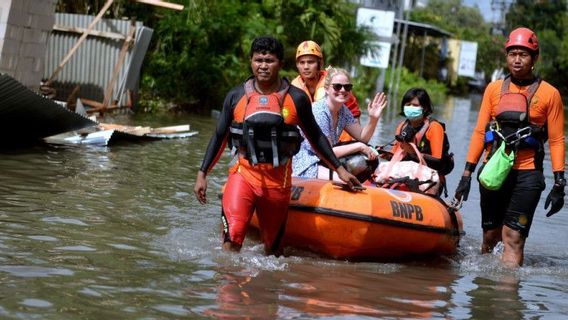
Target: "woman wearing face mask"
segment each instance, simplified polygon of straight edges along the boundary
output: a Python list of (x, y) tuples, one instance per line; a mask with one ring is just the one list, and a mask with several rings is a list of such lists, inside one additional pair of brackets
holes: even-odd
[[(317, 123), (333, 148), (335, 155), (339, 158), (356, 153), (364, 153), (370, 161), (377, 158), (377, 154), (374, 148), (367, 145), (374, 132), (375, 128), (380, 116), (387, 104), (386, 96), (382, 93), (377, 93), (368, 106), (369, 121), (363, 128), (345, 105), (349, 98), (352, 87), (350, 76), (346, 70), (339, 68), (330, 68), (324, 81), (325, 96), (312, 104), (312, 111)], [(292, 175), (297, 177), (329, 179), (330, 172), (325, 166), (319, 165), (319, 157), (308, 142), (304, 140), (301, 145), (300, 151), (293, 158), (293, 171)], [(337, 146), (341, 132), (345, 129), (356, 141), (352, 143)]]
[(445, 135), (445, 129), (443, 124), (429, 117), (433, 112), (431, 101), (427, 91), (421, 88), (411, 88), (405, 94), (401, 103), (401, 113), (405, 118), (397, 127), (395, 135), (395, 143), (391, 151), (394, 154), (400, 147), (408, 154), (404, 160), (413, 160), (418, 161), (414, 150), (409, 143), (414, 143), (422, 154), (424, 159), (429, 167), (438, 171), (443, 188), (440, 188), (440, 192), (445, 189), (444, 175), (453, 169), (453, 162), (452, 155), (448, 154), (449, 144)]

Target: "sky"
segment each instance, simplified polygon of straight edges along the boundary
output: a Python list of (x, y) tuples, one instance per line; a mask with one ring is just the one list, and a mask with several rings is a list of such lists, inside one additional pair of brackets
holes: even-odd
[(492, 0), (463, 0), (463, 4), (467, 6), (473, 7), (478, 6), (486, 22), (491, 22), (499, 16), (495, 16), (500, 12), (496, 12), (494, 17), (494, 14), (491, 8), (491, 4)]

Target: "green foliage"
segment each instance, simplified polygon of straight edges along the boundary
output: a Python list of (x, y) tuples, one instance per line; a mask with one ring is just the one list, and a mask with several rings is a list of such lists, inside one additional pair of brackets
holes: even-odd
[(146, 59), (144, 70), (146, 76), (142, 84), (142, 90), (152, 92), (148, 96), (171, 100), (183, 109), (195, 111), (204, 111), (214, 108), (220, 108), (225, 93), (232, 87), (242, 82), (250, 75), (249, 56), (250, 44), (255, 37), (262, 35), (273, 35), (284, 43), (285, 57), (283, 75), (293, 79), (297, 74), (295, 64), (295, 49), (300, 42), (311, 39), (319, 43), (323, 48), (326, 64), (347, 66), (366, 49), (365, 40), (369, 38), (368, 32), (357, 28), (355, 22), (355, 5), (348, 1), (318, 0), (282, 0), (244, 1), (224, 0), (222, 1), (192, 1), (185, 13), (165, 12), (153, 27), (155, 31), (153, 48)]
[[(447, 87), (442, 83), (435, 80), (427, 80), (421, 77), (415, 73), (410, 71), (406, 68), (402, 68), (400, 75), (400, 80), (396, 94), (398, 97), (402, 97), (403, 94), (410, 89), (416, 87), (424, 88), (430, 96), (434, 104), (441, 104), (445, 100), (447, 91)], [(396, 90), (390, 83), (390, 68), (386, 76), (386, 84), (390, 91)], [(398, 68), (395, 72), (399, 72)]]
[(539, 60), (535, 66), (537, 73), (544, 79), (551, 83), (564, 94), (568, 93), (568, 57), (565, 53), (568, 48), (568, 27), (566, 1), (554, 0), (556, 1), (536, 1), (518, 0), (510, 9), (506, 17), (506, 24), (509, 31), (521, 26), (527, 27), (531, 29), (536, 33), (539, 40), (540, 54)]
[(382, 69), (367, 67), (360, 65), (355, 68), (355, 75), (352, 80), (353, 84), (353, 93), (358, 100), (360, 106), (365, 104), (360, 102), (363, 101), (367, 98), (374, 96), (376, 87), (376, 81), (380, 74), (381, 70)]
[[(364, 105), (363, 101), (374, 96), (376, 92), (376, 82), (382, 71), (385, 72), (385, 84), (384, 93), (394, 94), (395, 88), (390, 84), (391, 74), (391, 69), (382, 70), (382, 69), (359, 66), (355, 70), (355, 76), (353, 80), (354, 88), (353, 86), (354, 94), (358, 99), (360, 106)], [(442, 104), (445, 100), (448, 89), (444, 83), (434, 80), (427, 80), (416, 73), (404, 67), (401, 69), (396, 68), (397, 72), (400, 70), (400, 80), (397, 94), (399, 98), (409, 89), (415, 87), (420, 87), (427, 90), (433, 101), (437, 104)], [(396, 81), (396, 73), (394, 79)]]
[[(492, 73), (494, 69), (502, 66), (503, 56), (503, 44), (505, 40), (503, 36), (495, 35), (490, 35), (490, 25), (484, 22), (478, 8), (463, 7), (462, 0), (430, 0), (427, 7), (419, 9), (413, 10), (411, 16), (411, 20), (430, 24), (452, 33), (454, 38), (466, 41), (473, 41), (478, 43), (478, 52), (476, 64), (476, 69), (480, 71), (484, 71), (487, 77)], [(435, 68), (451, 61), (440, 61), (440, 64), (431, 63), (435, 56), (434, 48), (427, 49), (431, 68)], [(432, 78), (431, 74), (433, 70), (426, 70), (427, 78)], [(411, 65), (411, 70), (418, 70), (415, 66)], [(464, 81), (458, 79), (458, 84)]]
[(426, 79), (436, 80), (438, 78), (439, 70), (443, 65), (444, 61), (441, 59), (439, 51), (439, 45), (437, 41), (426, 40), (422, 35), (408, 37), (408, 42), (405, 51), (404, 65), (411, 71), (420, 74)]
[[(153, 111), (172, 104), (182, 109), (197, 112), (220, 108), (225, 94), (232, 87), (242, 82), (250, 75), (249, 50), (252, 40), (259, 35), (273, 35), (284, 43), (285, 57), (283, 75), (293, 79), (297, 74), (295, 63), (295, 49), (300, 42), (310, 39), (319, 43), (324, 51), (325, 65), (335, 65), (354, 69), (357, 75), (354, 79), (356, 96), (361, 99), (373, 95), (380, 70), (359, 66), (358, 58), (371, 48), (368, 41), (372, 36), (368, 30), (356, 26), (356, 3), (345, 0), (259, 0), (254, 1), (218, 0), (214, 1), (198, 0), (168, 0), (186, 6), (183, 11), (168, 10), (127, 0), (115, 0), (106, 18), (134, 17), (155, 30), (152, 41), (144, 62), (141, 88), (142, 106), (144, 110)], [(484, 39), (480, 44), (479, 53), (489, 57), (490, 63), (479, 59), (477, 64), (490, 72), (497, 63), (494, 39), (488, 35), (488, 26), (479, 23), (482, 19), (478, 10), (461, 6), (461, 0), (431, 0), (427, 8), (413, 11), (412, 20), (431, 24), (453, 33), (464, 40), (478, 41)], [(420, 67), (422, 37), (412, 37), (406, 49), (405, 62), (407, 66), (402, 75), (399, 92), (413, 86), (423, 86), (433, 95), (445, 93), (444, 85), (435, 82), (439, 67), (449, 61), (439, 61), (438, 46), (434, 43), (428, 43), (425, 51), (426, 63)], [(96, 14), (104, 4), (105, 0), (89, 1), (59, 0), (57, 4), (58, 11)], [(422, 68), (424, 80), (417, 75)]]
[(562, 0), (543, 1), (525, 0), (517, 0), (515, 4), (511, 6), (509, 11), (506, 16), (506, 24), (508, 29), (511, 30), (521, 26), (525, 26), (533, 30), (537, 30), (541, 31), (548, 30), (555, 31), (558, 37), (562, 37), (564, 29), (563, 27), (566, 13), (566, 1)]
[(463, 7), (462, 0), (430, 0), (425, 8), (418, 8), (412, 11), (411, 16), (411, 20), (431, 24), (439, 27), (451, 33), (456, 37), (461, 39), (467, 32), (471, 31), (475, 34), (488, 31), (488, 25), (481, 23), (484, 20), (478, 8)]
[[(243, 62), (245, 54), (241, 40), (244, 34), (241, 17), (248, 13), (246, 7), (238, 5), (237, 1), (210, 2), (191, 14), (178, 13), (174, 14), (165, 14), (155, 27), (154, 38), (156, 42), (148, 55), (144, 70), (147, 75), (142, 84), (143, 90), (150, 90), (155, 98), (168, 98), (182, 108), (194, 108), (204, 110), (209, 109), (211, 105), (219, 106), (221, 102), (218, 97), (220, 89), (226, 91), (236, 82), (231, 81), (238, 76), (243, 82), (247, 74), (247, 64)], [(219, 19), (201, 19), (205, 16), (215, 16)]]
[[(201, 0), (168, 0), (186, 6), (182, 12), (165, 9), (129, 0), (115, 0), (104, 18), (134, 18), (155, 30), (152, 41), (144, 62), (141, 87), (142, 107), (146, 110), (155, 110), (168, 101), (183, 109), (198, 112), (220, 107), (225, 94), (232, 87), (242, 82), (250, 75), (249, 49), (254, 37), (271, 34), (283, 42), (285, 49), (285, 57), (283, 75), (291, 78), (297, 75), (295, 64), (295, 49), (300, 42), (311, 38), (323, 47), (326, 64), (345, 66), (355, 64), (357, 57), (368, 49), (365, 41), (371, 37), (368, 31), (356, 27), (355, 16), (356, 4), (346, 0), (278, 0), (250, 1), (222, 0), (211, 1)], [(83, 1), (75, 0), (57, 0), (56, 11), (96, 15), (105, 4), (106, 0)]]
[[(154, 15), (156, 7), (137, 3), (131, 0), (114, 0), (109, 9), (105, 13), (104, 18), (117, 18), (119, 19), (125, 16), (132, 17), (132, 18), (141, 17), (145, 19), (154, 20), (158, 17)], [(56, 12), (62, 12), (83, 14), (90, 15), (97, 15), (107, 2), (107, 0), (92, 0), (88, 1), (80, 0), (58, 0), (56, 4)], [(145, 20), (143, 21), (147, 22), (149, 21)]]

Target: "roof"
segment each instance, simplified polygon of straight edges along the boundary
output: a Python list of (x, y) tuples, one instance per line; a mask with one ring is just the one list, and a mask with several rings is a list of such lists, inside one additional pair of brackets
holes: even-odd
[(9, 144), (16, 144), (20, 142), (37, 140), (44, 137), (60, 133), (97, 125), (97, 123), (70, 110), (30, 90), (17, 81), (6, 74), (0, 75), (0, 136), (3, 137), (0, 141), (0, 145)]
[(428, 36), (439, 37), (451, 37), (453, 34), (437, 27), (428, 24), (415, 22), (406, 20), (395, 19), (395, 24), (401, 24), (402, 28), (403, 27), (408, 24), (408, 32), (415, 34), (422, 35), (426, 32)]

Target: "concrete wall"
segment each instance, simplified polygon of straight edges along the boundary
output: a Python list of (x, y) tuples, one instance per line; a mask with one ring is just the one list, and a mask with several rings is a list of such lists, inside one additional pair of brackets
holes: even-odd
[(449, 56), (452, 60), (452, 62), (450, 66), (448, 71), (449, 71), (448, 75), (450, 80), (450, 84), (452, 85), (456, 85), (458, 78), (458, 67), (459, 63), (460, 45), (460, 40), (456, 39), (450, 39), (448, 42)]
[(44, 72), (45, 53), (47, 46), (47, 41), (54, 24), (55, 5), (58, 0), (0, 0), (0, 72), (8, 74), (29, 88), (37, 91)]

